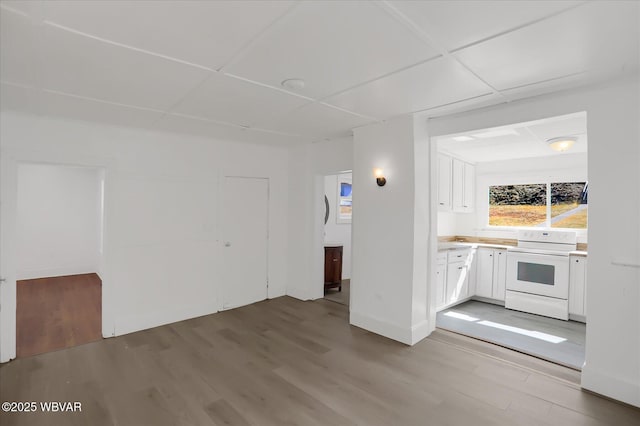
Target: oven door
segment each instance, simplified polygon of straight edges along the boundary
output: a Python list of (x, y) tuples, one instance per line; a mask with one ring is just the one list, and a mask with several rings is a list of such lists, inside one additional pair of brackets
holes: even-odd
[(507, 277), (506, 288), (509, 290), (563, 299), (568, 299), (569, 283), (569, 259), (568, 255), (555, 255), (514, 251), (507, 251)]

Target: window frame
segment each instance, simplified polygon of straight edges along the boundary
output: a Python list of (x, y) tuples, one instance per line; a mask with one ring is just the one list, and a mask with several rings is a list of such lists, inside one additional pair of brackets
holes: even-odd
[[(574, 231), (578, 234), (585, 233), (588, 231), (588, 218), (587, 221), (587, 226), (584, 228), (576, 228), (554, 227), (551, 226), (551, 206), (552, 208), (551, 199), (551, 184), (574, 183), (581, 183), (574, 180), (573, 182), (554, 180), (547, 180), (542, 182), (515, 183), (497, 184), (488, 184), (486, 189), (487, 209), (484, 227), (488, 230), (531, 230), (535, 229), (540, 230), (557, 230)], [(491, 210), (490, 197), (490, 193), (491, 187), (517, 185), (542, 185), (542, 184), (546, 185), (546, 219), (544, 225), (532, 226), (517, 226), (495, 225), (490, 225), (490, 214)], [(584, 180), (584, 184), (588, 187), (588, 180)]]

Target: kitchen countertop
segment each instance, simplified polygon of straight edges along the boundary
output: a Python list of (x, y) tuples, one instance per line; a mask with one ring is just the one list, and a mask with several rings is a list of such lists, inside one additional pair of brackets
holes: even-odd
[[(514, 246), (507, 245), (484, 243), (455, 242), (442, 242), (438, 244), (438, 251), (444, 251), (460, 249), (469, 248), (476, 248), (481, 247), (501, 249), (507, 249)], [(588, 251), (576, 250), (568, 253), (573, 256), (580, 256), (587, 257), (588, 255)]]
[(459, 249), (468, 248), (472, 248), (485, 247), (490, 248), (505, 249), (511, 246), (506, 245), (495, 244), (485, 243), (480, 243), (458, 242), (445, 242), (438, 244), (438, 251), (443, 251)]

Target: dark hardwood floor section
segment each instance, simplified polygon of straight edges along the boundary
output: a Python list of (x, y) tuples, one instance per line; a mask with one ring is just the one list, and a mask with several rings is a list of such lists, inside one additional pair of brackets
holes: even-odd
[(24, 357), (76, 346), (101, 339), (101, 281), (97, 274), (76, 275), (17, 281), (17, 357)]
[(0, 413), (2, 426), (37, 425), (288, 425), (475, 425), (638, 425), (640, 410), (582, 391), (575, 382), (577, 372), (533, 358), (527, 365), (518, 363), (526, 356), (439, 330), (411, 348), (348, 324), (348, 307), (325, 300), (302, 302), (285, 296), (228, 311), (58, 351), (12, 361), (0, 367), (0, 392), (3, 401), (81, 401), (83, 411), (72, 413)]

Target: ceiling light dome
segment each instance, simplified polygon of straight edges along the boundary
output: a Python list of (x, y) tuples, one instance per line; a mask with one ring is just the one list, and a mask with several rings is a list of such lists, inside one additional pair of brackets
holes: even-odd
[(281, 85), (285, 88), (293, 91), (297, 91), (303, 89), (305, 86), (305, 82), (303, 79), (295, 78), (290, 78), (292, 79), (287, 79), (281, 82)]
[(559, 137), (548, 139), (547, 142), (552, 149), (559, 152), (564, 152), (571, 148), (577, 140), (577, 137), (569, 136)]

